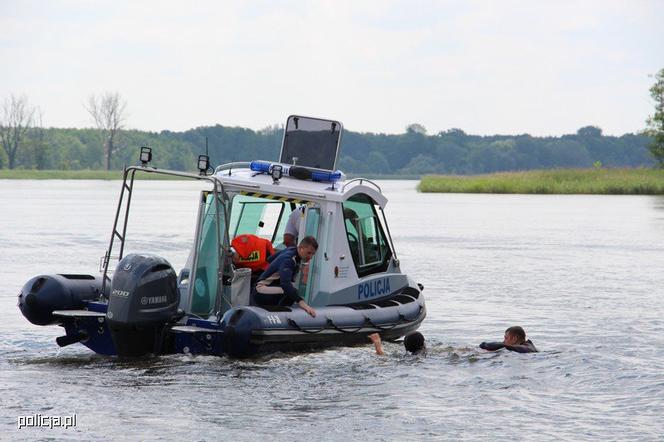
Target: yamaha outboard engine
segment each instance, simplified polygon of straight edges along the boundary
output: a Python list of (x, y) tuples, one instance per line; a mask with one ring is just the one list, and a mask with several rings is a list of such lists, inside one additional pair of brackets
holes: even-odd
[(118, 356), (141, 356), (152, 353), (160, 353), (166, 324), (177, 315), (179, 300), (176, 273), (166, 260), (155, 255), (143, 254), (131, 254), (124, 257), (117, 265), (112, 281), (107, 316), (110, 331)]
[(23, 287), (18, 296), (18, 307), (26, 318), (35, 325), (47, 325), (56, 324), (60, 321), (51, 314), (56, 310), (74, 310), (83, 308), (88, 300), (97, 300), (101, 296), (102, 282), (101, 278), (89, 275), (67, 274), (57, 274), (53, 275), (39, 275), (29, 280)]

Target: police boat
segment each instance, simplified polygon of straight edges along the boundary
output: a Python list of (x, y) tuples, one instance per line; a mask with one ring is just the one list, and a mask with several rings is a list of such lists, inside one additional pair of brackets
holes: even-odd
[[(103, 258), (99, 276), (62, 273), (36, 276), (27, 282), (18, 295), (18, 308), (31, 323), (38, 325), (60, 325), (66, 333), (55, 340), (60, 347), (80, 343), (99, 354), (132, 357), (156, 354), (183, 353), (243, 357), (278, 351), (305, 351), (332, 346), (343, 346), (369, 342), (367, 336), (378, 332), (384, 339), (395, 340), (418, 328), (427, 314), (421, 286), (402, 272), (384, 212), (387, 200), (378, 185), (367, 179), (348, 179), (336, 167), (342, 130), (341, 122), (301, 116), (290, 116), (286, 123), (279, 161), (258, 161), (220, 165), (212, 172), (207, 155), (199, 155), (198, 174), (158, 169), (151, 166), (152, 149), (141, 147), (140, 164), (125, 168), (109, 245)], [(210, 183), (200, 194), (194, 244), (184, 269), (176, 273), (166, 258), (143, 252), (125, 253), (127, 226), (136, 174), (171, 175)], [(267, 239), (278, 249), (288, 220), (294, 212), (300, 238), (312, 235), (320, 245), (314, 257), (297, 273), (293, 284), (302, 298), (318, 312), (314, 318), (297, 305), (260, 306), (252, 297), (252, 270), (233, 261), (232, 240), (244, 234)]]

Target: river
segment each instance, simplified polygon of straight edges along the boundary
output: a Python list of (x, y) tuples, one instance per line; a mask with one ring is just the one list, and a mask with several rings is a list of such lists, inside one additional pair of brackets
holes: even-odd
[[(427, 356), (407, 356), (400, 344), (387, 343), (385, 357), (377, 356), (370, 345), (304, 354), (285, 354), (248, 360), (176, 355), (130, 362), (95, 355), (79, 344), (59, 349), (53, 339), (63, 333), (59, 327), (36, 327), (25, 321), (16, 306), (16, 294), (31, 276), (58, 272), (95, 274), (108, 243), (120, 185), (118, 181), (0, 181), (0, 439), (25, 440), (405, 440), (535, 440), (660, 439), (664, 433), (664, 197), (637, 196), (418, 194), (415, 181), (379, 181), (389, 201), (386, 212), (402, 269), (424, 285), (428, 314), (420, 330), (427, 337)], [(164, 255), (177, 267), (182, 265), (193, 238), (197, 183), (147, 181), (138, 183), (130, 221), (128, 250), (148, 250)], [(476, 348), (482, 340), (501, 340), (504, 329), (512, 325), (522, 325), (541, 352), (536, 354), (490, 353)], [(18, 428), (19, 416), (76, 416), (76, 428)]]

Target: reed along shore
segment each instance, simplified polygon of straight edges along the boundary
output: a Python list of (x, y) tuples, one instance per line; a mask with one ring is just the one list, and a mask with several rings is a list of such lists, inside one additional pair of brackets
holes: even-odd
[(605, 169), (561, 169), (495, 173), (478, 175), (428, 175), (423, 177), (418, 186), (419, 192), (440, 193), (491, 193), (514, 194), (599, 194), (622, 195), (664, 195), (664, 170), (640, 168), (636, 169)]

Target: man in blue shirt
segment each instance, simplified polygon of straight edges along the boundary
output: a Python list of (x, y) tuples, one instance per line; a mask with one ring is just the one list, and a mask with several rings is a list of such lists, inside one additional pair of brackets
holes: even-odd
[(315, 238), (311, 236), (306, 236), (297, 247), (290, 247), (272, 256), (268, 259), (270, 263), (266, 270), (259, 277), (256, 286), (255, 300), (260, 305), (287, 305), (296, 304), (314, 318), (317, 312), (305, 302), (293, 285), (294, 280), (301, 262), (307, 262), (313, 257), (317, 250), (318, 244)]

